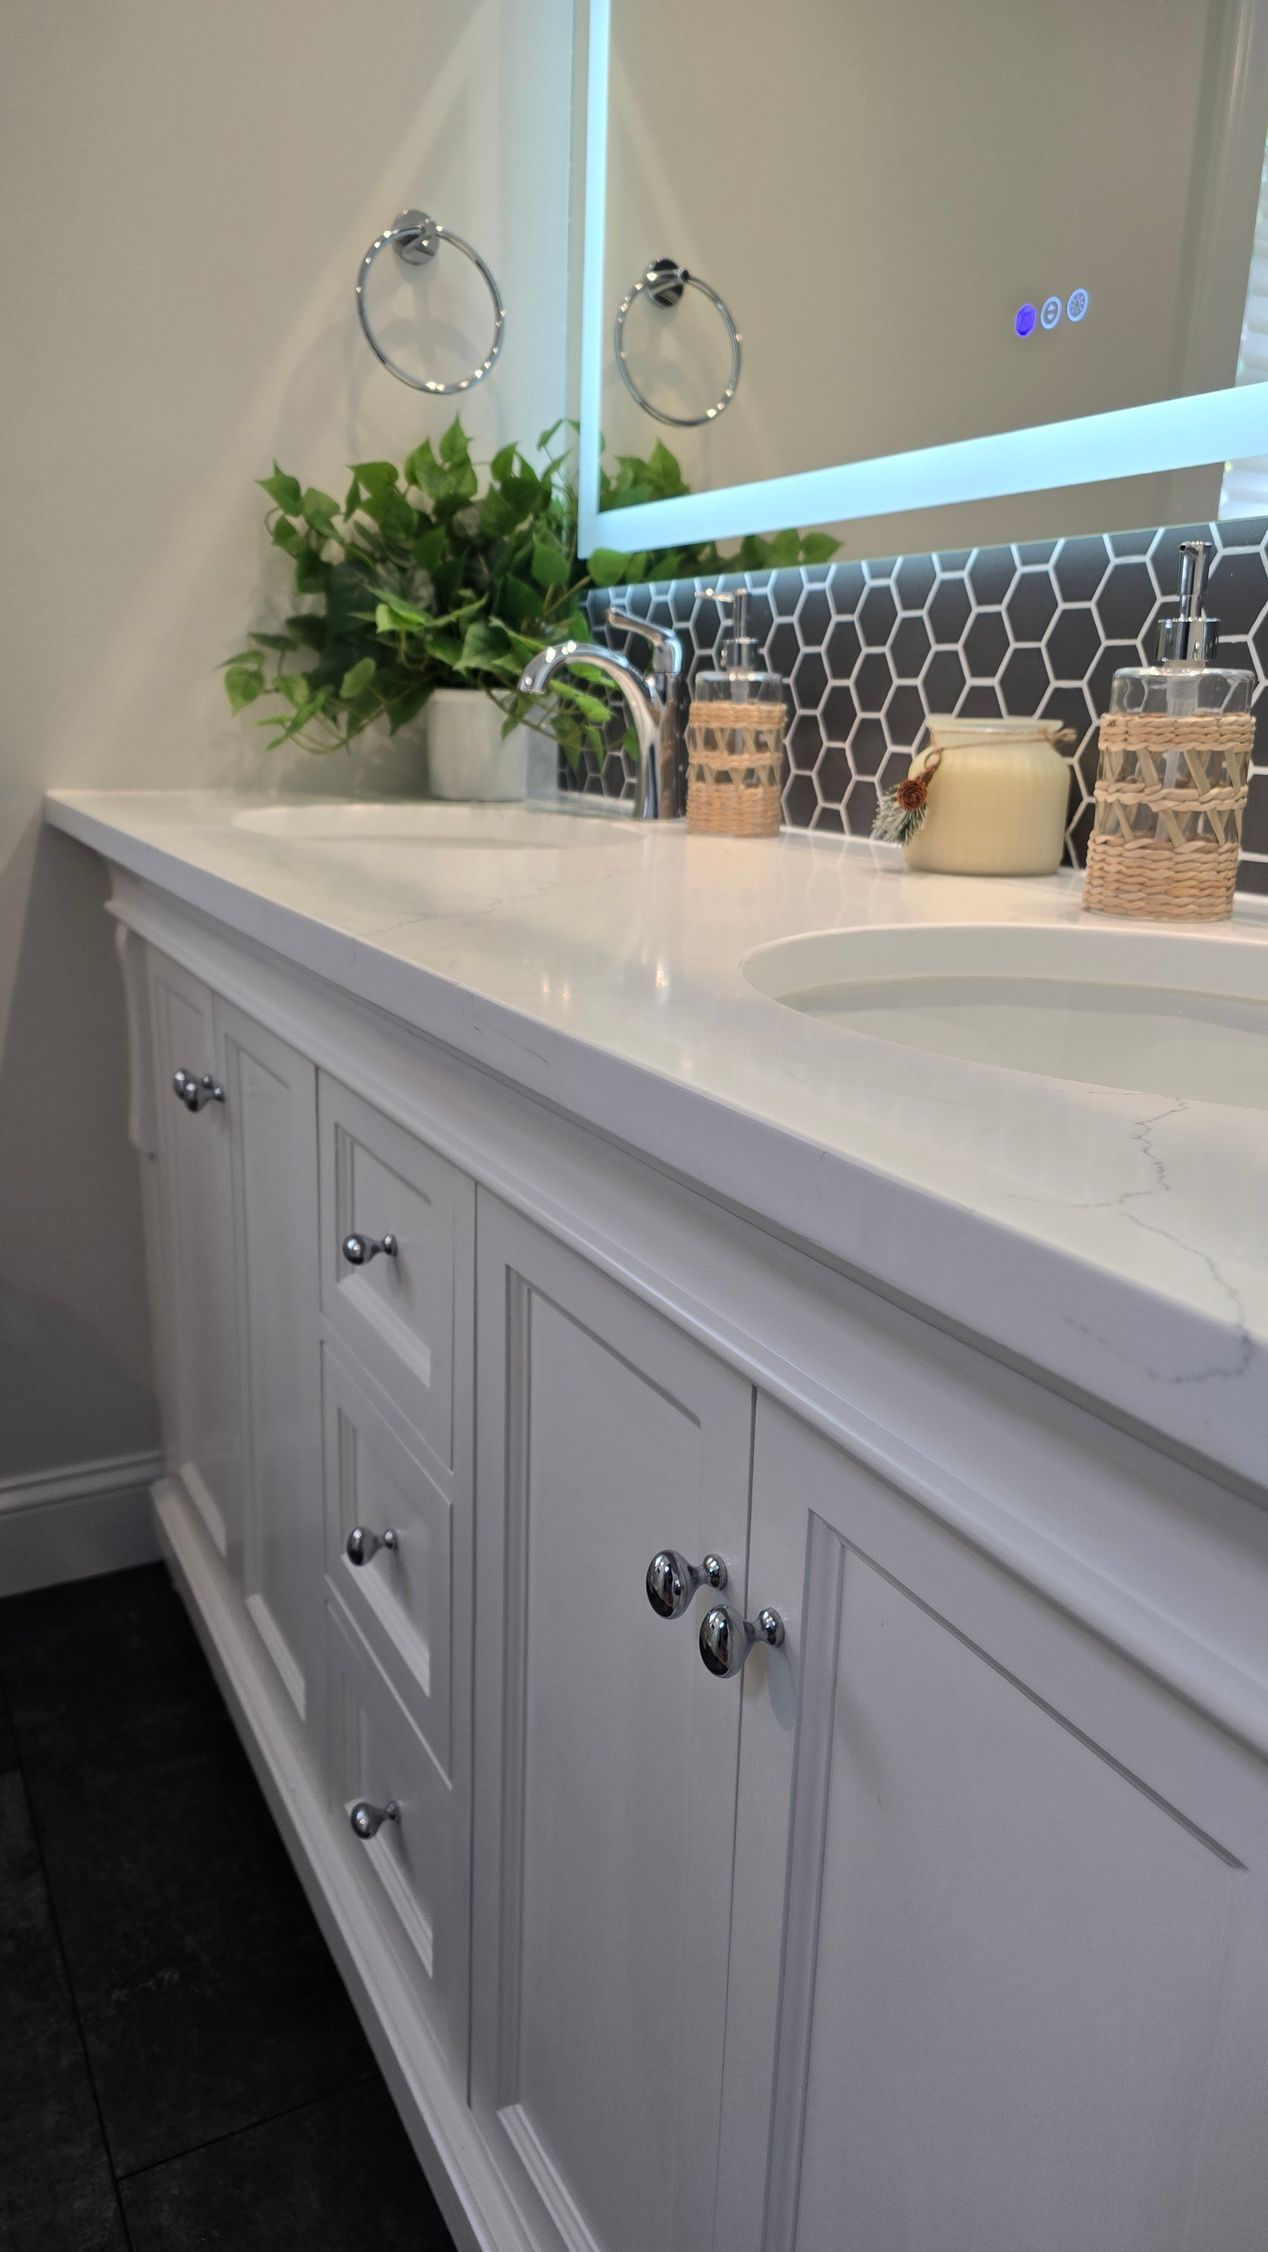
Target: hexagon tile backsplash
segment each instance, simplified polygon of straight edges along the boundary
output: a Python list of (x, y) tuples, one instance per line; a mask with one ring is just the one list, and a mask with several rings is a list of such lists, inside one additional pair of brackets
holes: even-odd
[[(901, 776), (929, 713), (1057, 717), (1074, 731), (1068, 857), (1081, 864), (1091, 827), (1099, 724), (1117, 668), (1153, 660), (1157, 616), (1174, 606), (1179, 540), (1201, 536), (1215, 542), (1207, 606), (1221, 620), (1221, 661), (1253, 671), (1260, 724), (1238, 883), (1247, 890), (1268, 893), (1268, 634), (1268, 518), (1094, 536), (751, 574), (755, 633), (769, 663), (789, 684), (793, 705), (784, 807), (790, 825), (868, 834), (880, 791)], [(632, 613), (680, 631), (689, 672), (713, 662), (722, 637), (719, 613), (700, 580), (599, 592), (590, 598), (596, 624), (616, 598)], [(631, 781), (619, 752), (582, 780), (586, 790), (621, 796)]]

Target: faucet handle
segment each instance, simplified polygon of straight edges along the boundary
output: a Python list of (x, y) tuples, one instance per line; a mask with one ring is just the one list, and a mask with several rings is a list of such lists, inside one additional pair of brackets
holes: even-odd
[(632, 615), (613, 603), (608, 609), (605, 623), (610, 627), (640, 636), (649, 643), (652, 654), (651, 677), (662, 690), (681, 676), (683, 668), (683, 654), (681, 642), (677, 635)]

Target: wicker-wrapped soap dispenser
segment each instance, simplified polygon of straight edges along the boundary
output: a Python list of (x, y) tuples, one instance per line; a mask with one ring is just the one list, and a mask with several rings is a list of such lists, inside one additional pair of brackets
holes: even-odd
[(781, 821), (786, 696), (782, 680), (759, 663), (756, 643), (748, 633), (748, 589), (734, 591), (708, 590), (721, 607), (732, 609), (732, 632), (723, 644), (720, 667), (696, 673), (688, 719), (688, 829), (694, 833), (746, 837), (778, 834)]
[(1219, 623), (1202, 612), (1202, 591), (1209, 544), (1196, 540), (1180, 545), (1179, 612), (1160, 624), (1157, 661), (1153, 666), (1124, 668), (1113, 677), (1109, 713), (1101, 720), (1094, 828), (1089, 847), (1083, 906), (1098, 913), (1161, 919), (1224, 919), (1232, 912), (1254, 730), (1250, 704), (1254, 675), (1214, 664)]

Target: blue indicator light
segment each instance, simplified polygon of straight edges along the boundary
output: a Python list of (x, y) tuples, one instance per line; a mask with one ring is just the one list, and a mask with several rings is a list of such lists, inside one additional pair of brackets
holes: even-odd
[(1059, 323), (1062, 316), (1062, 300), (1054, 295), (1046, 299), (1041, 309), (1040, 318), (1042, 327), (1047, 331), (1053, 330)]
[(1036, 325), (1038, 316), (1033, 304), (1025, 303), (1019, 309), (1015, 317), (1015, 332), (1021, 339), (1031, 335)]
[(1084, 319), (1089, 309), (1090, 299), (1086, 289), (1078, 288), (1070, 294), (1066, 307), (1067, 316), (1071, 322), (1079, 322)]

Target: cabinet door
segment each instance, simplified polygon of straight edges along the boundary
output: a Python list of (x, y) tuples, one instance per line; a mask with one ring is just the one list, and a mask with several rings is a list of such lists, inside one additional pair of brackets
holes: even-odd
[(758, 1400), (749, 1589), (786, 1614), (788, 1644), (750, 1664), (746, 1684), (718, 2248), (743, 2252), (1247, 2252), (1262, 2245), (1267, 2202), (1268, 1964), (1264, 1907), (1268, 1790), (1261, 1763), (780, 1409)]
[(240, 1367), (246, 1446), (240, 1576), (245, 1603), (287, 1710), (317, 1745), (321, 1721), (313, 1708), (323, 1640), (321, 1426), (318, 1308), (318, 1253), (315, 1071), (303, 1057), (229, 1004), (216, 1002), (232, 1160)]
[(193, 1113), (175, 1096), (172, 1079), (178, 1070), (223, 1081), (223, 1067), (208, 989), (153, 949), (148, 958), (158, 1137), (162, 1302), (153, 1310), (169, 1329), (159, 1361), (165, 1386), (164, 1427), (170, 1454), (169, 1471), (179, 1479), (217, 1552), (235, 1567), (240, 1536), (241, 1432), (236, 1350), (236, 1321), (229, 1121), (224, 1103), (209, 1101)]
[(736, 1686), (706, 1673), (696, 1645), (704, 1597), (672, 1623), (655, 1616), (645, 1594), (647, 1563), (664, 1546), (697, 1560), (717, 1550), (742, 1601), (752, 1394), (742, 1380), (593, 1268), (489, 1199), (478, 1199), (476, 1790), (474, 1946), (474, 2102), (540, 2243), (580, 2252), (694, 2252), (709, 2239), (714, 2201), (740, 1700)]

